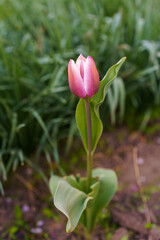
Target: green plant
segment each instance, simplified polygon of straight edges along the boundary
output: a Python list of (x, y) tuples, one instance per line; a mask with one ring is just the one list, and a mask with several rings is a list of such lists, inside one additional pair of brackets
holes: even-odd
[(68, 218), (66, 229), (67, 233), (73, 231), (76, 227), (79, 221), (82, 223), (87, 232), (86, 239), (91, 239), (91, 234), (98, 217), (103, 209), (109, 202), (113, 196), (117, 187), (117, 177), (113, 170), (98, 168), (93, 170), (93, 155), (103, 129), (103, 125), (99, 115), (99, 106), (103, 103), (109, 87), (113, 82), (116, 77), (119, 70), (126, 58), (123, 58), (116, 64), (111, 67), (106, 74), (101, 82), (99, 82), (99, 76), (94, 61), (90, 56), (85, 59), (81, 54), (75, 64), (73, 60), (70, 60), (68, 67), (69, 85), (72, 93), (80, 97), (81, 97), (76, 109), (76, 120), (78, 128), (79, 129), (83, 144), (87, 154), (87, 177), (80, 177), (79, 175), (73, 176), (73, 175), (62, 178), (54, 175), (50, 178), (49, 185), (54, 201), (55, 206)]

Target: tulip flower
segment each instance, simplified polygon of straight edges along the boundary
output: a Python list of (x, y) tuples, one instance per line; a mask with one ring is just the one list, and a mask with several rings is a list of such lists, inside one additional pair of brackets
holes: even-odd
[(93, 57), (88, 56), (87, 59), (81, 54), (80, 55), (75, 63), (71, 58), (68, 65), (68, 72), (69, 86), (72, 93), (77, 96), (81, 98), (86, 98), (86, 96), (89, 96), (91, 98), (99, 89), (100, 85), (100, 81), (98, 72), (94, 61), (92, 58)]

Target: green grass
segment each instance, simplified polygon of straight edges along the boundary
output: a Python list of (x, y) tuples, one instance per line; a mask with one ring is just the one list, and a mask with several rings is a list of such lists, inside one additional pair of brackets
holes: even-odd
[(91, 55), (95, 61), (102, 79), (108, 68), (122, 57), (127, 55), (127, 59), (119, 76), (110, 90), (105, 103), (101, 109), (103, 121), (110, 118), (112, 124), (121, 121), (133, 112), (144, 117), (147, 111), (152, 111), (153, 106), (160, 106), (160, 69), (159, 65), (160, 49), (159, 41), (160, 37), (160, 19), (159, 10), (160, 4), (159, 0), (129, 0), (102, 0), (98, 1), (62, 0), (56, 1), (50, 0), (28, 1), (14, 0), (0, 1), (0, 146), (0, 175), (5, 179), (10, 169), (15, 169), (19, 163), (31, 158), (38, 161), (40, 155), (44, 153), (49, 164), (53, 156), (59, 165), (58, 150), (64, 151), (65, 147), (58, 146), (58, 142), (67, 137), (67, 145), (65, 149), (69, 149), (75, 130), (74, 112), (78, 99), (70, 93), (67, 80), (67, 65), (70, 58), (76, 59), (81, 52), (86, 56)]

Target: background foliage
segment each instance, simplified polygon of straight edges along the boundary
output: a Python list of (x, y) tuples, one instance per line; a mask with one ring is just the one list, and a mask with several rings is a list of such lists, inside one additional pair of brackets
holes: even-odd
[(56, 1), (50, 0), (28, 1), (14, 0), (0, 0), (0, 147), (0, 174), (5, 179), (8, 172), (11, 168), (15, 169), (19, 162), (23, 162), (29, 158), (39, 159), (40, 154), (44, 154), (49, 162), (51, 152), (58, 164), (59, 158), (57, 147), (57, 142), (67, 136), (67, 150), (75, 131), (74, 112), (78, 99), (70, 93), (67, 80), (67, 65), (70, 58), (76, 59), (79, 54), (90, 55), (94, 58), (100, 74), (101, 80), (109, 67), (117, 62), (122, 57), (126, 55), (127, 59), (121, 72), (108, 93), (105, 106), (101, 109), (104, 122), (109, 118), (113, 124), (124, 119), (132, 124), (135, 114), (140, 116), (143, 120), (140, 128), (143, 129), (152, 115), (153, 109), (159, 109), (160, 101), (160, 68), (159, 64), (160, 54), (160, 17), (159, 13), (160, 5), (159, 0), (127, 0), (87, 0), (83, 1), (77, 0), (62, 0)]

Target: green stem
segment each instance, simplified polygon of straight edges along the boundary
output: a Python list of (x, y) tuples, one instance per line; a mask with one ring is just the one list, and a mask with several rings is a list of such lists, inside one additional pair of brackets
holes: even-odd
[(88, 95), (85, 99), (86, 114), (87, 122), (87, 130), (88, 140), (88, 144), (87, 161), (87, 176), (88, 186), (88, 190), (89, 190), (92, 180), (92, 166), (93, 162), (92, 145), (92, 133), (91, 122), (90, 105), (89, 99)]

